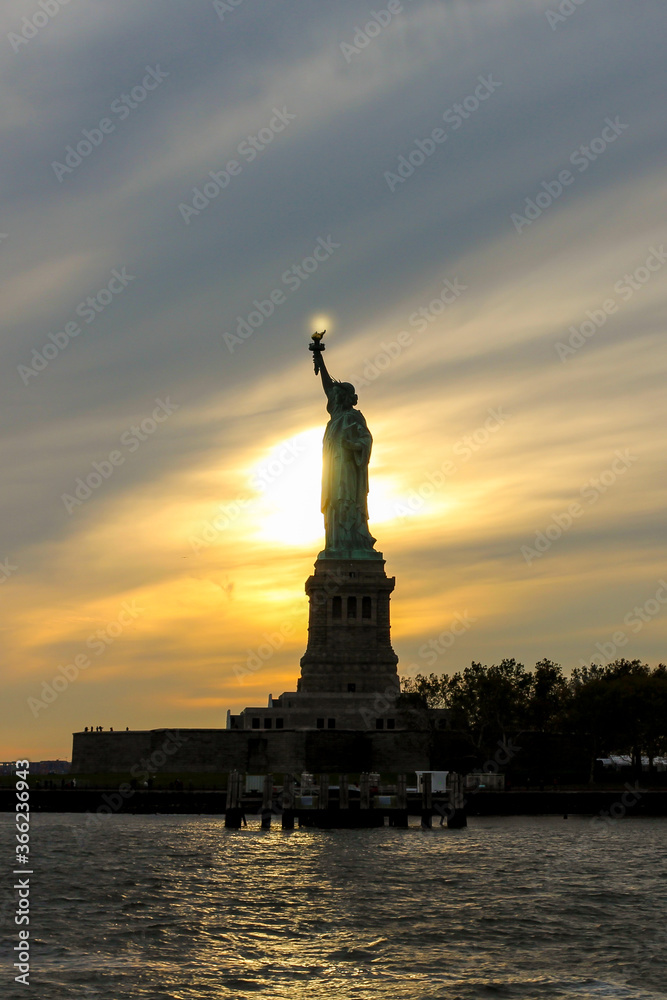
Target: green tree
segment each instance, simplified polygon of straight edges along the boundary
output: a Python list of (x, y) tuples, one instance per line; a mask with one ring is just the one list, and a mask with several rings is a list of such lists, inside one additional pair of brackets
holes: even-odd
[(641, 776), (641, 759), (644, 754), (651, 759), (664, 750), (667, 740), (667, 668), (662, 664), (653, 669), (637, 660), (619, 659), (605, 665), (594, 664), (574, 670), (570, 682), (570, 703), (565, 720), (575, 732), (589, 734), (592, 738), (591, 781), (595, 761), (603, 752), (630, 755), (636, 778)]
[(461, 673), (457, 673), (449, 680), (448, 695), (453, 727), (467, 730), (475, 746), (481, 750), (489, 751), (496, 746), (499, 740), (506, 741), (509, 734), (525, 728), (531, 683), (531, 675), (522, 664), (513, 659), (505, 659), (489, 667), (475, 661)]
[(430, 708), (449, 708), (448, 697), (450, 678), (446, 675), (437, 675), (432, 672), (429, 676), (418, 674), (413, 678), (401, 677), (401, 689), (404, 695), (415, 695), (422, 699), (425, 705)]
[(560, 729), (570, 698), (569, 684), (559, 665), (545, 658), (536, 664), (532, 677), (526, 715), (527, 727), (543, 732), (552, 732)]
[(667, 751), (667, 666), (660, 664), (653, 669), (637, 660), (620, 659), (605, 665), (594, 664), (574, 669), (570, 678), (565, 677), (559, 665), (547, 659), (537, 662), (532, 672), (513, 659), (503, 659), (500, 663), (489, 666), (476, 662), (451, 676), (433, 674), (403, 678), (399, 706), (413, 724), (426, 729), (429, 724), (428, 709), (445, 708), (449, 710), (451, 727), (466, 733), (478, 752), (492, 753), (499, 742), (523, 730), (546, 732), (570, 732), (588, 738), (591, 746), (590, 777), (592, 782), (596, 759), (604, 753), (630, 754), (637, 777), (641, 775), (641, 758), (646, 755), (651, 763), (654, 757)]

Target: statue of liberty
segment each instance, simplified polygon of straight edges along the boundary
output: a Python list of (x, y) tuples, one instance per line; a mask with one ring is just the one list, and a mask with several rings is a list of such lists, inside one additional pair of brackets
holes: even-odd
[(347, 559), (382, 558), (381, 554), (373, 549), (375, 541), (368, 530), (368, 467), (372, 445), (372, 437), (362, 413), (354, 408), (358, 400), (353, 384), (336, 381), (329, 374), (322, 356), (324, 345), (320, 343), (324, 334), (315, 333), (309, 346), (313, 353), (315, 375), (320, 374), (327, 399), (327, 410), (330, 414), (323, 440), (323, 466), (321, 507), (325, 523), (325, 549), (318, 557)]

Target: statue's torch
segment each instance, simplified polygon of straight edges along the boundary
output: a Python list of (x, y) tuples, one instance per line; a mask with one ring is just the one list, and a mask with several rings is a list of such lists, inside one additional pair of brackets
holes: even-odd
[(316, 375), (319, 374), (321, 353), (325, 350), (325, 346), (322, 342), (322, 339), (327, 331), (325, 330), (321, 332), (315, 332), (312, 336), (312, 341), (309, 345), (309, 350), (313, 352), (313, 356), (314, 370)]

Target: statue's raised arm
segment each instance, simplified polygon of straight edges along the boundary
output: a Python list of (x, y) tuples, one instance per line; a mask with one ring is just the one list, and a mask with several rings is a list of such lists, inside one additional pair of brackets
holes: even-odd
[(327, 330), (320, 332), (315, 332), (312, 336), (312, 340), (308, 347), (313, 353), (313, 362), (315, 375), (321, 374), (322, 382), (325, 393), (328, 397), (334, 382), (329, 374), (322, 356), (326, 346), (321, 342)]
[(329, 400), (336, 382), (329, 374), (324, 361), (320, 354), (316, 356), (315, 364), (317, 365), (316, 374), (320, 373), (323, 388)]

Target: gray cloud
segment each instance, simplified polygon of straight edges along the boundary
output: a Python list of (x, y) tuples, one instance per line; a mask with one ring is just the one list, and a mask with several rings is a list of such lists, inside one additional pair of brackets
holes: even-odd
[[(2, 395), (6, 416), (0, 439), (0, 459), (8, 488), (0, 504), (3, 550), (20, 555), (26, 580), (43, 583), (54, 565), (76, 565), (68, 585), (77, 596), (86, 589), (86, 538), (138, 498), (194, 495), (201, 470), (233, 471), (259, 442), (324, 419), (305, 354), (308, 317), (327, 312), (336, 320), (328, 356), (335, 374), (350, 377), (432, 299), (444, 278), (457, 276), (470, 287), (460, 301), (414, 338), (414, 346), (359, 394), (368, 419), (392, 421), (397, 439), (377, 438), (376, 454), (401, 454), (417, 477), (421, 458), (404, 443), (420, 427), (424, 467), (484, 415), (484, 405), (506, 404), (516, 417), (497, 453), (481, 459), (476, 475), (505, 476), (530, 510), (526, 532), (539, 529), (542, 506), (576, 488), (618, 446), (643, 449), (627, 514), (615, 500), (608, 521), (588, 523), (564, 540), (557, 559), (595, 558), (609, 546), (640, 561), (661, 540), (663, 499), (658, 486), (664, 418), (664, 282), (660, 273), (564, 366), (553, 345), (605, 298), (624, 271), (636, 267), (665, 230), (662, 113), (655, 95), (664, 91), (663, 10), (656, 0), (634, 10), (621, 0), (589, 0), (553, 31), (544, 12), (555, 4), (514, 0), (405, 2), (405, 11), (347, 63), (340, 48), (371, 15), (350, 0), (333, 5), (297, 0), (262, 6), (247, 0), (221, 22), (211, 2), (74, 0), (15, 53), (6, 37), (30, 10), (13, 0), (0, 11), (4, 212), (0, 224), (0, 288), (4, 301)], [(496, 524), (490, 532), (431, 548), (408, 542), (394, 556), (404, 573), (414, 566), (436, 587), (440, 560), (450, 560), (470, 580), (489, 563), (512, 579), (519, 526)], [(181, 408), (70, 518), (60, 496), (166, 395)], [(77, 305), (106, 286), (113, 270), (125, 267), (136, 278), (25, 386), (17, 370), (77, 316)], [(442, 113), (473, 92), (481, 75), (501, 84), (423, 163), (392, 192), (384, 177), (442, 122)], [(575, 181), (518, 235), (509, 217), (568, 166)], [(221, 338), (277, 287), (286, 300), (233, 355)], [(240, 173), (187, 226), (178, 208), (233, 158), (241, 163)], [(115, 128), (60, 184), (51, 165), (107, 116)], [(341, 247), (292, 293), (281, 277), (330, 235)], [(569, 155), (599, 135), (608, 116), (630, 126), (580, 174)], [(283, 106), (297, 116), (249, 163), (238, 149)], [(158, 65), (169, 75), (124, 118), (110, 108)], [(127, 583), (169, 581), (170, 557), (127, 568)], [(112, 582), (102, 572), (90, 586), (100, 598)], [(650, 510), (637, 503), (639, 483)]]

